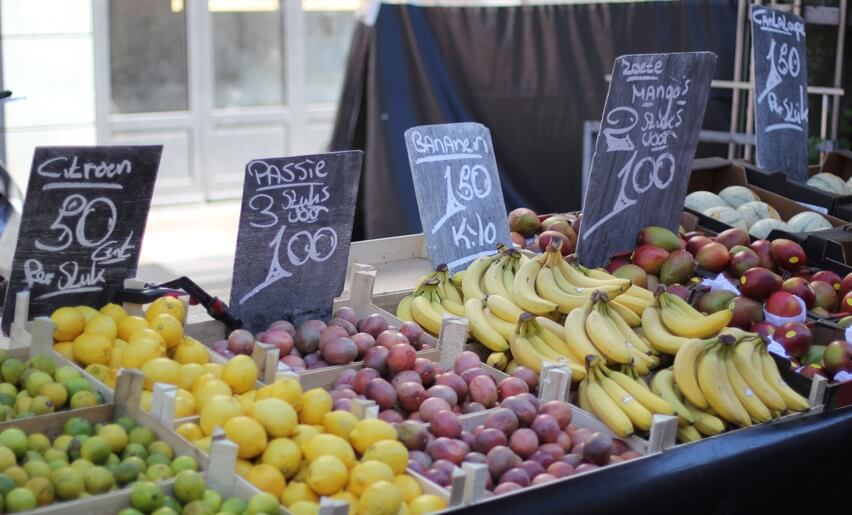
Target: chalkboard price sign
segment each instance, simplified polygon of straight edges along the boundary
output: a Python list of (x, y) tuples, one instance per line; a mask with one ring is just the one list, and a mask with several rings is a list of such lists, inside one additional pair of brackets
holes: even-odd
[(758, 166), (769, 171), (782, 171), (800, 182), (805, 182), (808, 177), (808, 150), (807, 145), (808, 125), (807, 76), (805, 36), (805, 22), (801, 17), (754, 4), (751, 8), (753, 55), (755, 78), (755, 102), (757, 161)]
[(404, 133), (421, 221), (432, 266), (447, 264), (451, 273), (466, 268), (477, 257), (495, 252), (498, 242), (511, 247), (512, 243), (509, 232), (506, 211), (490, 134), (486, 127), (477, 123), (457, 123), (412, 127)]
[(7, 334), (14, 315), (15, 296), (19, 291), (30, 290), (30, 317), (47, 316), (58, 307), (72, 305), (89, 305), (98, 307), (110, 301), (125, 279), (136, 275), (141, 244), (163, 146), (95, 146), (91, 147), (38, 147), (35, 151), (4, 308), (2, 324), (3, 332)]
[(245, 327), (255, 332), (263, 330), (274, 321), (284, 319), (298, 325), (309, 319), (329, 319), (334, 299), (341, 293), (344, 283), (363, 153), (359, 150), (313, 155), (252, 160), (246, 168), (229, 307), (242, 321)]
[(584, 202), (577, 252), (580, 262), (589, 267), (602, 267), (615, 252), (632, 249), (641, 228), (651, 225), (662, 226), (677, 230), (683, 203), (716, 61), (716, 55), (709, 52), (627, 55), (616, 58), (601, 123), (601, 133), (597, 140)]

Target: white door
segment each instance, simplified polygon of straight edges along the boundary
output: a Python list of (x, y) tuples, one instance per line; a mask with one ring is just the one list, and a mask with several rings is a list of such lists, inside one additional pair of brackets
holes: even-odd
[(254, 158), (323, 151), (330, 135), (354, 18), (352, 0), (95, 0), (95, 35), (99, 142), (107, 144), (164, 144), (164, 150), (154, 202), (167, 203), (239, 197), (245, 163)]

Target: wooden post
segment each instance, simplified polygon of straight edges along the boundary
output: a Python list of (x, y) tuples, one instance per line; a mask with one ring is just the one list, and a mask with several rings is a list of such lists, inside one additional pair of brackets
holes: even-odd
[(484, 498), (487, 475), (489, 474), (487, 465), (479, 463), (468, 463), (466, 462), (461, 464), (465, 475), (465, 479), (463, 501), (464, 505), (474, 504)]
[(129, 416), (134, 419), (134, 414), (141, 411), (140, 403), (145, 380), (145, 376), (141, 371), (134, 369), (123, 369), (117, 376), (114, 400), (116, 417), (123, 416)]
[(543, 402), (554, 400), (564, 401), (567, 399), (571, 381), (571, 374), (570, 367), (563, 361), (556, 363), (546, 361), (542, 363), (538, 391), (538, 397)]
[(369, 312), (369, 307), (372, 302), (372, 298), (376, 276), (376, 270), (369, 271), (359, 271), (353, 274), (353, 278), (350, 288), (350, 305), (355, 311), (359, 318), (367, 316)]
[(238, 454), (238, 446), (231, 441), (225, 438), (219, 438), (212, 441), (209, 453), (210, 457), (206, 472), (208, 488), (216, 490), (225, 498), (233, 495), (234, 484), (235, 480), (235, 470)]
[(826, 387), (828, 382), (826, 378), (815, 374), (812, 379), (811, 388), (809, 393), (808, 402), (811, 409), (814, 409), (820, 407), (824, 407)]
[(19, 291), (15, 297), (15, 308), (14, 317), (10, 329), (10, 340), (9, 344), (10, 348), (16, 348), (27, 347), (31, 345), (31, 336), (27, 329), (27, 324), (29, 317), (29, 311), (30, 291)]
[(327, 497), (321, 497), (320, 501), (319, 510), (319, 515), (348, 515), (349, 511), (349, 505), (347, 501), (338, 500)]
[(468, 328), (468, 321), (464, 318), (444, 316), (440, 333), (438, 337), (439, 361), (442, 366), (446, 369), (451, 369), (455, 358), (463, 352), (465, 344), (467, 340)]
[(155, 383), (153, 389), (151, 414), (165, 426), (170, 428), (174, 427), (177, 390), (176, 386), (164, 383)]
[(448, 504), (449, 507), (459, 506), (463, 503), (466, 490), (466, 477), (464, 471), (458, 467), (454, 467), (451, 479), (450, 494), (450, 498)]
[(379, 409), (378, 405), (374, 401), (358, 399), (352, 399), (352, 405), (351, 412), (359, 419), (378, 418)]
[[(122, 305), (129, 315), (140, 316), (144, 317), (144, 312), (143, 305), (129, 302), (123, 302)], [(145, 286), (145, 282), (134, 278), (128, 278), (123, 282), (124, 288), (131, 289), (143, 289)]]
[(279, 359), (279, 349), (273, 345), (255, 341), (252, 353), (252, 357), (261, 373), (260, 380), (267, 384), (274, 383), (277, 371), (277, 366)]
[(49, 317), (37, 317), (31, 324), (29, 336), (31, 337), (30, 348), (30, 356), (41, 355), (46, 355), (50, 356), (53, 352), (53, 340), (55, 329), (55, 324)]
[(658, 453), (675, 445), (678, 426), (678, 420), (676, 416), (654, 414), (653, 417), (649, 437), (648, 449), (647, 453), (650, 454)]

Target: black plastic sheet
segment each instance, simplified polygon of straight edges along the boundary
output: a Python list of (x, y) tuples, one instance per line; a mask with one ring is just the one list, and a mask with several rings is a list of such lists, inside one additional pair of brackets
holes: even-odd
[[(482, 122), (491, 130), (508, 209), (524, 205), (543, 212), (580, 208), (583, 121), (600, 119), (607, 88), (604, 76), (610, 72), (614, 58), (621, 54), (709, 50), (718, 54), (717, 79), (731, 79), (735, 42), (736, 0), (706, 0), (702, 1), (495, 7), (424, 7), (383, 4), (373, 27), (362, 26), (356, 31), (347, 69), (347, 78), (331, 148), (336, 149), (360, 148), (366, 151), (362, 181), (357, 238), (372, 238), (420, 232), (420, 226), (403, 139), (404, 130), (416, 125), (468, 121)], [(706, 129), (728, 129), (731, 92), (716, 89), (711, 92), (704, 123)], [(719, 155), (724, 149), (699, 147), (699, 155)]]

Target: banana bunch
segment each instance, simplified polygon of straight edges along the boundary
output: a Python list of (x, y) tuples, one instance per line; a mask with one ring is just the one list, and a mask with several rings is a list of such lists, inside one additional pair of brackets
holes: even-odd
[[(558, 332), (553, 331), (554, 327), (550, 326), (543, 317), (536, 317), (533, 313), (525, 312), (520, 315), (519, 321), (509, 340), (509, 345), (513, 359), (517, 364), (532, 369), (537, 373), (540, 372), (543, 361), (567, 363), (571, 369), (572, 381), (577, 382), (583, 380), (587, 375), (586, 368), (582, 365), (583, 361), (576, 356)], [(561, 329), (560, 324), (555, 324), (555, 329)]]
[(599, 356), (591, 355), (586, 357), (587, 377), (579, 384), (578, 397), (581, 408), (593, 414), (617, 435), (623, 437), (628, 437), (636, 431), (649, 431), (654, 413), (671, 415), (675, 412), (672, 405), (660, 395), (652, 391), (644, 381), (636, 376), (629, 366), (624, 367), (625, 372), (609, 369)]
[[(733, 309), (725, 309), (709, 315), (705, 315), (695, 309), (687, 302), (675, 294), (663, 292), (659, 295), (659, 317), (664, 328), (673, 335), (685, 338), (709, 338), (718, 334), (727, 326), (733, 316)], [(674, 346), (670, 342), (661, 342), (661, 345)]]
[(396, 315), (400, 320), (417, 322), (423, 329), (434, 335), (438, 335), (444, 316), (452, 316), (465, 317), (465, 310), (461, 296), (455, 285), (449, 279), (446, 265), (441, 265), (433, 272), (427, 275), (413, 293), (403, 298), (398, 305)]
[(720, 433), (726, 423), (745, 428), (755, 423), (769, 422), (788, 411), (800, 412), (809, 409), (808, 401), (792, 389), (784, 382), (762, 339), (757, 334), (727, 330), (713, 339), (691, 339), (684, 343), (676, 353), (672, 369), (659, 371), (650, 385), (666, 391), (681, 402), (677, 403), (668, 398), (679, 417), (681, 441), (691, 441)]

